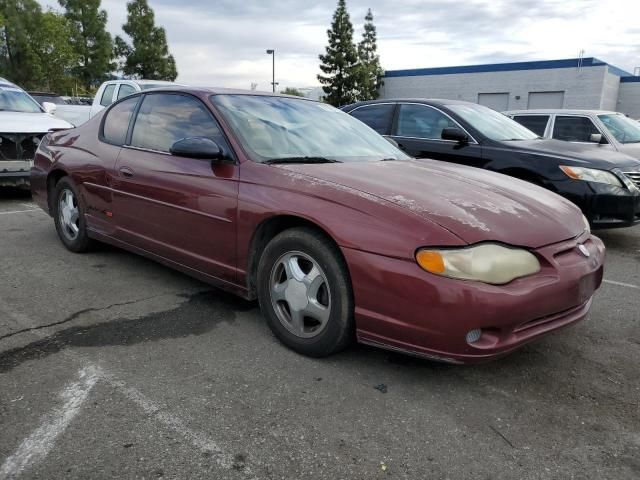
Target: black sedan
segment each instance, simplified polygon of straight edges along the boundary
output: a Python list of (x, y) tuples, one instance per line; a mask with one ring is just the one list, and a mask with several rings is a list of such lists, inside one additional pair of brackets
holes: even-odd
[(348, 105), (342, 109), (362, 121), (381, 134), (393, 139), (401, 149), (413, 157), (435, 159), (478, 167), (506, 174), (540, 185), (561, 195), (578, 205), (594, 228), (607, 228), (628, 226), (640, 223), (640, 162), (626, 154), (608, 149), (595, 149), (590, 145), (544, 139), (504, 115), (481, 105), (462, 101), (414, 99), (385, 99)]

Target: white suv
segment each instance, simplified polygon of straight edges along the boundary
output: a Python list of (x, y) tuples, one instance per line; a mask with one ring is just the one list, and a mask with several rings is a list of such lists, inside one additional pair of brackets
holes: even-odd
[(105, 82), (101, 85), (94, 98), (90, 113), (90, 119), (116, 100), (143, 90), (169, 86), (181, 86), (172, 82), (157, 80), (114, 80)]

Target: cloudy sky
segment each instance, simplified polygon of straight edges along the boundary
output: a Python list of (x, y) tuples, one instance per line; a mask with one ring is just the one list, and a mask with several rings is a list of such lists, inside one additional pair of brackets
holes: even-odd
[[(630, 71), (640, 64), (640, 0), (346, 0), (358, 40), (361, 36), (363, 18), (368, 7), (372, 8), (378, 32), (378, 45), (383, 67), (388, 70), (528, 60), (570, 58), (577, 57), (580, 50), (585, 49), (585, 56), (594, 56)], [(166, 29), (170, 49), (176, 58), (179, 74), (178, 81), (202, 85), (248, 88), (254, 81), (260, 90), (270, 90), (271, 58), (265, 54), (265, 48), (276, 48), (276, 79), (282, 88), (287, 86), (302, 87), (317, 85), (318, 57), (327, 42), (326, 34), (337, 0), (148, 0), (155, 12), (157, 23)], [(102, 0), (102, 6), (108, 13), (108, 27), (112, 34), (121, 34), (121, 26), (126, 20), (126, 0)], [(40, 0), (43, 5), (57, 7), (57, 0)]]

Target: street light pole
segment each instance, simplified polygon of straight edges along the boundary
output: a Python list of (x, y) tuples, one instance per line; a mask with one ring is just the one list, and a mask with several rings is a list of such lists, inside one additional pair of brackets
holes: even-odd
[(269, 49), (265, 51), (267, 52), (265, 53), (272, 55), (272, 90), (274, 94), (275, 92), (276, 83), (275, 80), (275, 50), (273, 49)]

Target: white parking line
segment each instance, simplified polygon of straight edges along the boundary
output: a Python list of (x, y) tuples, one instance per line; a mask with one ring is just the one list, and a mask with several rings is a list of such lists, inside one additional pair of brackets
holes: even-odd
[[(104, 368), (93, 363), (84, 355), (64, 349), (61, 353), (78, 363), (85, 366), (81, 372), (91, 372), (95, 379), (93, 383), (98, 380), (105, 381), (130, 401), (137, 405), (148, 417), (179, 434), (202, 452), (210, 454), (218, 466), (226, 470), (235, 470), (234, 458), (220, 447), (218, 443), (204, 433), (190, 428), (182, 418), (167, 411), (166, 407), (150, 399), (137, 389), (126, 384)], [(61, 433), (73, 417), (71, 417), (64, 426), (52, 437), (47, 450), (42, 454), (30, 454), (34, 447), (34, 440), (44, 437), (42, 432), (44, 425), (35, 431), (24, 441), (13, 455), (7, 459), (0, 469), (0, 480), (14, 479), (27, 467), (43, 460), (53, 444), (55, 437)], [(0, 298), (0, 310), (17, 324), (24, 328), (31, 326), (35, 323), (27, 315), (15, 310)], [(237, 471), (239, 475), (252, 480), (256, 478), (249, 465), (243, 465), (242, 469)], [(90, 389), (93, 385), (86, 389), (85, 398), (77, 404), (76, 410), (73, 415), (77, 414)], [(51, 416), (52, 420), (63, 415), (59, 412), (69, 408), (67, 402), (64, 407)], [(32, 329), (29, 333), (41, 339), (46, 336)]]
[(4, 211), (0, 212), (0, 215), (13, 214), (30, 212), (37, 211), (42, 211), (42, 210), (38, 208), (34, 208), (34, 209), (21, 210), (11, 211)]
[(98, 379), (98, 374), (93, 367), (84, 367), (79, 373), (80, 380), (68, 385), (59, 395), (65, 403), (60, 407), (55, 409), (43, 418), (41, 425), (37, 428), (23, 441), (15, 452), (7, 458), (0, 468), (0, 479), (13, 479), (18, 477), (24, 470), (41, 461), (46, 457), (54, 445), (56, 439), (67, 427), (79, 412), (89, 393)]
[(605, 283), (613, 285), (620, 286), (633, 289), (636, 289), (640, 290), (640, 286), (632, 284), (621, 282), (614, 281), (605, 279), (604, 281), (603, 279), (603, 283)]

